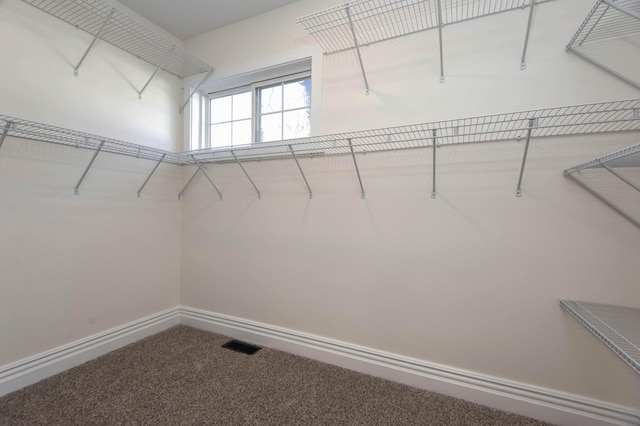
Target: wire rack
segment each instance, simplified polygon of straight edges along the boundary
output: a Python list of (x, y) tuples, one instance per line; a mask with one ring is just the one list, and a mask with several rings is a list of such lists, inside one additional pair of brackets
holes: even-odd
[(567, 51), (572, 52), (636, 87), (640, 90), (640, 83), (637, 82), (605, 64), (599, 62), (593, 56), (586, 53), (581, 49), (595, 42), (607, 39), (616, 39), (640, 34), (640, 0), (598, 0), (569, 42), (566, 47)]
[(0, 115), (0, 136), (3, 140), (7, 136), (57, 144), (106, 152), (175, 164), (185, 164), (185, 158), (179, 154), (134, 144), (77, 131), (53, 126), (4, 115)]
[(181, 154), (191, 158), (190, 162), (199, 161), (219, 162), (236, 161), (236, 158), (255, 160), (292, 157), (292, 151), (301, 156), (334, 155), (371, 152), (446, 145), (523, 139), (529, 135), (534, 138), (544, 137), (640, 130), (640, 119), (637, 114), (640, 107), (640, 99), (628, 100), (551, 108), (482, 116), (352, 132), (297, 139), (274, 143), (262, 143), (253, 145), (189, 151)]
[[(356, 48), (355, 32), (358, 45), (366, 45), (439, 27), (439, 22), (446, 25), (528, 6), (534, 0), (441, 0), (440, 5), (441, 21), (439, 17), (438, 4), (431, 0), (358, 0), (298, 18), (296, 22), (302, 24), (307, 32), (312, 35), (327, 53), (331, 53)], [(539, 0), (534, 3), (541, 3), (548, 0)]]
[(626, 163), (625, 166), (629, 167), (630, 166), (640, 167), (640, 149), (640, 143), (626, 148), (584, 163), (565, 170), (564, 173), (566, 175), (574, 173), (581, 170), (597, 167), (601, 167), (604, 165), (626, 158), (630, 158), (633, 160)]
[(598, 0), (568, 44), (568, 48), (579, 46), (591, 42), (614, 37), (620, 37), (625, 35), (636, 34), (640, 32), (640, 1), (636, 0), (618, 0), (614, 2), (606, 0)]
[(209, 72), (212, 67), (184, 50), (139, 22), (116, 9), (112, 6), (100, 0), (22, 0), (25, 2), (94, 36), (99, 35), (99, 38), (135, 56), (180, 78), (196, 74)]
[(640, 375), (640, 309), (636, 308), (594, 303), (565, 300), (560, 300), (561, 306), (619, 356)]

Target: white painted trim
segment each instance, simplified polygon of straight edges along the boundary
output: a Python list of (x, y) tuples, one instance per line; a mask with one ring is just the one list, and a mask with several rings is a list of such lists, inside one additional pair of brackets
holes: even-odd
[(92, 359), (169, 328), (180, 323), (180, 308), (172, 308), (97, 334), (31, 357), (0, 367), (0, 396), (4, 395), (79, 365)]
[(180, 310), (182, 324), (292, 353), (397, 382), (463, 399), (505, 411), (527, 416), (560, 425), (592, 426), (599, 425), (640, 425), (640, 411), (574, 395), (436, 364), (373, 349), (234, 317), (182, 306)]
[(610, 425), (640, 425), (640, 411), (595, 400), (445, 366), (292, 330), (230, 316), (187, 307), (176, 307), (112, 329), (20, 361), (0, 367), (0, 396), (37, 382), (148, 336), (180, 324), (209, 331), (295, 354), (397, 382), (463, 399), (502, 410), (561, 425), (591, 426)]

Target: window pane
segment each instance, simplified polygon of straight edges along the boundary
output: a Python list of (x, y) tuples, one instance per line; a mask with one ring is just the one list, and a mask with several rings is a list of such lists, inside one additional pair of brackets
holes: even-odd
[(226, 122), (231, 120), (231, 114), (232, 96), (224, 96), (226, 97), (216, 98), (211, 100), (211, 123), (215, 123)]
[(310, 106), (310, 78), (284, 84), (284, 110), (308, 107)]
[(211, 148), (217, 148), (231, 146), (232, 139), (231, 138), (231, 123), (224, 123), (222, 124), (216, 124), (211, 126)]
[(281, 84), (274, 86), (260, 89), (260, 110), (262, 114), (266, 113), (277, 112), (282, 110), (282, 85)]
[(233, 122), (232, 132), (233, 130), (232, 138), (233, 136), (233, 141), (232, 145), (236, 146), (239, 145), (247, 145), (251, 144), (251, 120), (243, 120), (239, 121)]
[(246, 119), (251, 117), (251, 91), (242, 93), (233, 95), (233, 114), (232, 116), (233, 120)]
[(283, 139), (288, 139), (305, 137), (310, 135), (310, 109), (302, 109), (293, 111), (285, 112), (283, 116), (284, 120)]
[(266, 115), (261, 117), (259, 133), (260, 141), (264, 142), (280, 140), (282, 139), (282, 114), (280, 113)]

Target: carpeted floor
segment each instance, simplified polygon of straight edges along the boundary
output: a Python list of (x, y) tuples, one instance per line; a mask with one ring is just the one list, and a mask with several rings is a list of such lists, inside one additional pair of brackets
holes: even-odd
[(252, 356), (220, 348), (230, 338), (183, 326), (177, 326), (65, 372), (0, 398), (0, 425), (310, 425), (545, 425), (537, 421), (365, 375), (265, 347)]

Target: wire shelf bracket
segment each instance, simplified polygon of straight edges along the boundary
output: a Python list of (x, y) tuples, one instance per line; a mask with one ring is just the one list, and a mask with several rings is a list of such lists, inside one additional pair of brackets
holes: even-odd
[(99, 146), (95, 152), (86, 168), (79, 180), (74, 189), (74, 193), (75, 195), (79, 195), (79, 189), (81, 185), (92, 166), (96, 159), (98, 155), (101, 151), (104, 145), (104, 141), (102, 142), (101, 142)]
[(291, 152), (293, 158), (301, 174), (305, 184), (309, 192), (309, 199), (313, 199), (313, 194), (310, 186), (307, 180), (303, 170), (300, 165), (298, 159), (292, 146), (293, 145), (289, 145), (289, 148)]
[(90, 52), (93, 48), (96, 42), (102, 34), (105, 28), (111, 19), (115, 11), (114, 9), (111, 9), (110, 13), (104, 21), (98, 32), (94, 37), (92, 41), (76, 66), (73, 71), (74, 76), (78, 76), (79, 69), (82, 64)]
[(138, 93), (139, 98), (160, 70), (164, 70), (180, 79), (193, 75), (212, 72), (213, 67), (179, 47), (173, 42), (162, 36), (142, 23), (102, 0), (21, 0), (24, 2), (89, 34), (93, 37), (92, 41), (77, 65), (74, 69), (74, 75), (78, 76), (78, 70), (98, 40), (102, 40), (156, 67), (155, 71), (152, 76)]
[(354, 164), (359, 183), (361, 191), (361, 199), (365, 199), (365, 192), (357, 162), (353, 147), (352, 140), (348, 138), (348, 142), (350, 150), (350, 151)]
[(594, 6), (566, 46), (566, 50), (574, 54), (638, 89), (640, 89), (640, 83), (612, 67), (596, 59), (591, 55), (586, 53), (582, 48), (601, 40), (619, 40), (623, 38), (640, 34), (640, 2), (636, 0), (597, 0)]
[(560, 306), (591, 332), (634, 370), (640, 375), (640, 309), (636, 308), (568, 300), (560, 300)]
[(221, 202), (222, 200), (222, 194), (213, 181), (205, 171), (200, 162), (193, 158), (194, 163), (197, 167), (197, 168), (187, 183), (179, 193), (178, 196), (179, 201), (187, 188), (192, 182), (198, 173), (201, 172), (206, 178), (217, 193)]
[(536, 119), (530, 119), (529, 122), (525, 144), (525, 146), (522, 160), (519, 177), (517, 185), (516, 194), (517, 197), (521, 197), (522, 193), (521, 186), (525, 167), (529, 148), (532, 131), (534, 126), (536, 125), (537, 121)]
[(433, 161), (432, 170), (432, 188), (431, 199), (435, 199), (437, 195), (436, 188), (436, 155), (437, 141), (436, 143), (437, 130), (434, 129), (432, 134), (433, 134), (432, 142), (433, 158), (432, 163)]
[(616, 169), (622, 167), (640, 167), (640, 144), (636, 144), (621, 150), (617, 151), (596, 159), (581, 164), (563, 171), (564, 176), (570, 178), (575, 182), (626, 219), (639, 228), (640, 228), (640, 222), (612, 203), (600, 194), (588, 186), (575, 176), (576, 173), (587, 169), (602, 168), (610, 173), (640, 193), (640, 186), (636, 183), (630, 180)]
[(147, 178), (139, 189), (137, 193), (137, 197), (140, 198), (143, 190), (151, 178), (165, 158), (166, 154), (163, 154), (161, 158), (160, 158), (151, 172), (148, 176)]
[(261, 199), (261, 195), (260, 191), (257, 187), (252, 179), (245, 169), (241, 162), (238, 158), (233, 150), (229, 151), (233, 157), (253, 187), (257, 193), (258, 197), (258, 199)]
[(0, 135), (0, 148), (1, 148), (8, 133), (8, 132), (12, 125), (12, 122), (7, 121)]
[(362, 58), (362, 47), (403, 36), (438, 28), (440, 67), (440, 82), (445, 83), (443, 27), (465, 21), (517, 9), (530, 8), (526, 28), (524, 45), (519, 68), (526, 69), (525, 57), (533, 20), (534, 5), (552, 0), (439, 0), (435, 1), (427, 0), (355, 0), (328, 9), (297, 18), (296, 22), (303, 25), (305, 29), (320, 45), (327, 54), (355, 49), (368, 94), (370, 90)]

